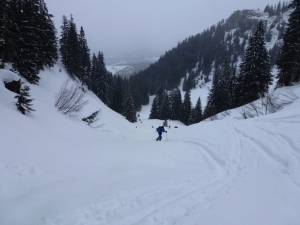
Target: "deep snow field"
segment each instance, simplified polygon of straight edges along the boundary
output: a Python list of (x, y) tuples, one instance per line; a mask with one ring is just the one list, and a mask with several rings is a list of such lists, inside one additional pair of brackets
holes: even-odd
[[(171, 127), (160, 142), (155, 141), (157, 134), (154, 129), (163, 122), (156, 120), (148, 120), (150, 105), (143, 107), (138, 122), (133, 124), (108, 108), (92, 93), (88, 93), (86, 98), (90, 102), (76, 119), (59, 113), (54, 106), (55, 96), (62, 84), (67, 78), (65, 71), (59, 72), (60, 66), (40, 72), (40, 85), (30, 85), (33, 108), (37, 111), (24, 115), (16, 110), (14, 94), (6, 89), (0, 80), (0, 225), (176, 225), (300, 225), (300, 99), (276, 113), (245, 120), (237, 119), (238, 115), (237, 110), (232, 110), (230, 115), (222, 120), (201, 123), (187, 127), (179, 122), (169, 121)], [(91, 128), (80, 119), (99, 109), (103, 111), (99, 122), (100, 128)], [(288, 88), (300, 97), (300, 85)], [(6, 77), (12, 74), (6, 70), (0, 70), (0, 78)], [(203, 95), (203, 89), (193, 94), (195, 103), (198, 96)], [(279, 91), (285, 92), (285, 87)]]

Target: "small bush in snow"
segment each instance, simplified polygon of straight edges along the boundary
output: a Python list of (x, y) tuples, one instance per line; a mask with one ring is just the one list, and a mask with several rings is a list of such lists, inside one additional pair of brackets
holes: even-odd
[(85, 94), (77, 84), (75, 85), (69, 85), (70, 81), (68, 78), (63, 84), (60, 89), (60, 90), (56, 95), (55, 103), (55, 107), (61, 112), (64, 114), (67, 114), (71, 116), (76, 116), (88, 102), (87, 100), (84, 100)]
[(89, 116), (82, 119), (82, 120), (88, 124), (89, 126), (94, 123), (98, 121), (100, 118), (102, 112), (101, 109), (99, 110), (94, 112)]
[(17, 102), (16, 104), (17, 108), (21, 113), (25, 115), (25, 112), (27, 112), (36, 111), (30, 107), (33, 105), (30, 103), (35, 99), (30, 99), (30, 93), (29, 95), (30, 87), (26, 85), (20, 90), (20, 94), (16, 95), (15, 98), (17, 98)]

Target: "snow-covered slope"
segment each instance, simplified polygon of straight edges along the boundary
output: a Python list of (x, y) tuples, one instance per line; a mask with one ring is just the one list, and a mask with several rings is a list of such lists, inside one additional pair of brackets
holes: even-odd
[[(71, 118), (62, 114), (55, 109), (54, 104), (55, 95), (67, 77), (63, 68), (57, 67), (41, 72), (40, 86), (30, 85), (35, 112), (24, 116), (16, 110), (14, 94), (6, 89), (0, 80), (0, 225), (83, 225), (93, 225), (108, 224), (115, 225), (130, 224), (225, 225), (239, 224), (246, 225), (296, 225), (300, 224), (300, 130), (300, 99), (277, 113), (246, 120), (229, 119), (201, 123), (187, 127), (178, 122), (168, 122), (171, 127), (160, 142), (154, 141), (157, 136), (155, 129), (162, 121), (148, 119), (150, 106), (144, 107), (137, 123), (131, 124), (120, 115), (110, 110), (92, 93), (87, 93), (88, 105), (78, 118)], [(103, 127), (95, 129), (88, 126), (80, 119), (101, 108), (102, 114), (99, 124)], [(291, 88), (300, 97), (300, 85)], [(8, 72), (1, 70), (0, 76)]]

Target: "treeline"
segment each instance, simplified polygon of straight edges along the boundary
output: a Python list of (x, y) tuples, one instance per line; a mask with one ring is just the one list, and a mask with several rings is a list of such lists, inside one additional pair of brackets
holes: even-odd
[(178, 120), (182, 122), (187, 125), (198, 123), (203, 119), (203, 115), (202, 110), (201, 101), (200, 97), (199, 97), (195, 106), (192, 105), (191, 101), (190, 90), (187, 90), (184, 96), (184, 100), (182, 102), (181, 91), (178, 89), (168, 92), (161, 87), (156, 94), (152, 104), (151, 110), (150, 114), (149, 119), (171, 120)]
[(136, 122), (136, 111), (140, 109), (142, 104), (148, 104), (149, 100), (148, 93), (141, 95), (134, 94), (136, 90), (131, 88), (132, 81), (114, 76), (106, 70), (103, 53), (99, 52), (91, 56), (83, 28), (82, 26), (78, 32), (73, 16), (69, 19), (64, 15), (62, 19), (61, 32), (59, 38), (56, 37), (57, 33), (52, 19), (53, 15), (49, 14), (44, 0), (0, 0), (0, 53), (1, 67), (4, 68), (5, 63), (11, 63), (14, 70), (18, 73), (30, 83), (38, 85), (40, 77), (37, 74), (47, 66), (52, 68), (59, 58), (71, 78), (81, 83), (83, 88), (86, 87), (97, 95), (106, 105), (122, 115), (131, 122)]
[[(162, 86), (157, 93), (153, 101), (150, 118), (179, 120), (188, 125), (192, 124), (199, 118), (202, 120), (215, 115), (223, 111), (241, 106), (264, 97), (268, 94), (269, 85), (272, 84), (271, 65), (272, 67), (270, 53), (266, 50), (265, 23), (259, 20), (249, 40), (242, 61), (237, 69), (236, 63), (233, 62), (234, 55), (224, 59), (221, 64), (217, 63), (214, 66), (214, 75), (206, 106), (202, 114), (200, 98), (194, 109), (190, 102), (190, 89), (195, 86), (195, 70), (190, 72), (188, 78), (184, 77), (183, 87), (186, 91), (184, 102), (181, 102), (180, 93), (177, 89), (169, 92), (163, 91)], [(275, 60), (278, 69), (277, 82), (276, 87), (288, 86), (300, 80), (300, 23), (300, 1), (293, 1), (287, 6), (292, 10), (283, 38), (283, 42), (279, 54)], [(286, 6), (278, 4), (277, 9), (283, 9), (276, 12), (282, 13)], [(195, 111), (201, 109), (201, 117), (197, 117)]]
[[(102, 52), (94, 53), (90, 57), (90, 50), (88, 46), (83, 27), (80, 27), (80, 31), (78, 33), (72, 14), (69, 21), (66, 16), (63, 16), (61, 29), (61, 33), (59, 41), (60, 45), (59, 51), (61, 56), (61, 61), (71, 78), (77, 79), (89, 89), (98, 96), (101, 101), (113, 110), (122, 115), (130, 122), (137, 122), (136, 111), (140, 109), (138, 105), (134, 102), (139, 102), (139, 98), (134, 99), (133, 95), (134, 89), (131, 88), (131, 80), (117, 76), (113, 76), (106, 68), (104, 60), (104, 56)], [(147, 94), (145, 103), (149, 102), (149, 97)]]
[(57, 48), (56, 31), (52, 19), (53, 15), (49, 14), (45, 2), (42, 0), (1, 0), (0, 11), (0, 28), (0, 51), (1, 67), (4, 67), (4, 63), (11, 62), (14, 69), (29, 82), (33, 84), (38, 84), (40, 78), (39, 78), (38, 73), (46, 66), (53, 66), (56, 62), (58, 57)]
[[(88, 46), (83, 27), (78, 31), (73, 17), (69, 19), (64, 15), (62, 19), (61, 32), (57, 41), (56, 33), (51, 14), (49, 14), (44, 0), (1, 0), (0, 5), (0, 52), (1, 66), (8, 62), (12, 64), (13, 68), (30, 83), (38, 85), (39, 79), (38, 73), (46, 66), (52, 67), (59, 58), (71, 78), (82, 84), (83, 89), (87, 88), (95, 93), (108, 107), (121, 114), (131, 122), (137, 121), (136, 112), (140, 110), (142, 106), (149, 104), (149, 95), (156, 95), (152, 105), (150, 119), (164, 119), (179, 120), (188, 125), (195, 123), (225, 110), (246, 104), (264, 96), (268, 90), (268, 85), (272, 82), (270, 68), (274, 65), (278, 66), (277, 87), (287, 86), (299, 81), (300, 59), (300, 23), (300, 2), (295, 0), (288, 5), (284, 3), (266, 7), (264, 11), (275, 17), (270, 27), (266, 31), (266, 24), (253, 18), (255, 11), (246, 10), (234, 12), (226, 21), (222, 21), (201, 33), (188, 38), (169, 51), (147, 69), (126, 79), (113, 75), (106, 70), (103, 53), (101, 52), (91, 54)], [(198, 79), (208, 82), (211, 72), (214, 71), (213, 84), (208, 97), (206, 108), (202, 111), (200, 97), (194, 107), (191, 103), (190, 90), (197, 86)], [(266, 41), (271, 40), (273, 29), (277, 30), (280, 45), (276, 44), (268, 52), (265, 46)], [(290, 8), (291, 14), (287, 24), (279, 18)], [(178, 86), (183, 78), (183, 89), (186, 93), (182, 101)], [(237, 69), (237, 64), (242, 58), (242, 62)]]
[[(135, 80), (137, 92), (147, 91), (150, 95), (154, 95), (160, 86), (167, 90), (172, 90), (178, 88), (182, 79), (188, 80), (189, 85), (194, 89), (197, 85), (199, 80), (205, 83), (210, 81), (209, 77), (213, 71), (221, 66), (226, 58), (234, 68), (244, 56), (246, 45), (253, 34), (259, 21), (254, 17), (258, 14), (252, 10), (237, 10), (225, 21), (223, 20), (200, 33), (185, 39), (172, 49), (166, 52), (158, 61), (154, 63), (148, 68), (136, 74), (131, 78)], [(273, 11), (275, 12), (275, 19), (272, 19), (272, 23), (268, 30), (264, 25), (266, 41), (270, 42), (274, 33), (279, 33), (278, 38), (274, 46), (268, 50), (271, 66), (275, 65), (280, 49), (279, 43), (281, 43), (286, 24), (282, 19), (282, 15), (288, 10), (287, 3), (282, 3), (272, 6), (266, 6), (264, 11), (269, 13), (271, 18)], [(184, 90), (188, 89), (184, 85)]]
[[(261, 20), (258, 24), (254, 33), (250, 40), (243, 59), (239, 67), (239, 74), (236, 73), (236, 68), (232, 67), (227, 59), (225, 59), (222, 65), (218, 68), (216, 70), (213, 81), (213, 84), (208, 97), (206, 107), (204, 111), (204, 119), (223, 111), (240, 106), (244, 105), (263, 97), (268, 94), (268, 87), (272, 82), (270, 57), (265, 47), (265, 36), (264, 25)], [(278, 69), (276, 88), (291, 85), (295, 82), (299, 82), (300, 78), (300, 20), (300, 1), (294, 0), (287, 7), (293, 10), (290, 15), (283, 38), (283, 42), (278, 56), (275, 62)], [(280, 9), (280, 4), (278, 4), (278, 8)]]
[(264, 12), (267, 12), (269, 15), (271, 17), (276, 15), (277, 16), (282, 16), (284, 12), (288, 11), (288, 3), (284, 2), (283, 3), (279, 2), (278, 4), (270, 5), (269, 4), (265, 7)]

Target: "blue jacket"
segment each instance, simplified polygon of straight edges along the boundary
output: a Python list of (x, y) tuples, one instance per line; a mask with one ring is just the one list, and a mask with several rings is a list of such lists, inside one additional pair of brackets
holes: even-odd
[(157, 128), (157, 131), (160, 136), (162, 133), (163, 132), (167, 132), (165, 131), (163, 126), (161, 126)]

